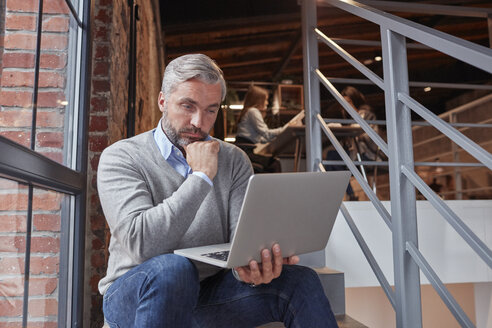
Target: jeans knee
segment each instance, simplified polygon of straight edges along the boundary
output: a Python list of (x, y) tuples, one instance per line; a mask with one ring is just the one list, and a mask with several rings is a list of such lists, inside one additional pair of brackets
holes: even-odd
[(163, 254), (150, 259), (153, 270), (152, 274), (148, 277), (156, 288), (164, 290), (169, 293), (169, 292), (174, 291), (183, 294), (187, 293), (198, 294), (199, 288), (199, 279), (198, 272), (194, 264), (186, 258), (175, 254)]
[(296, 290), (300, 289), (308, 292), (315, 293), (319, 292), (324, 294), (323, 288), (321, 284), (320, 280), (316, 272), (310, 268), (296, 265), (285, 268), (286, 274), (288, 275), (289, 285), (292, 286), (296, 286)]

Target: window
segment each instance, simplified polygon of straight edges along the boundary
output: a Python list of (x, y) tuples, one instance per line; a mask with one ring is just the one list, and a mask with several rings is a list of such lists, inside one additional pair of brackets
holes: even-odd
[(42, 327), (63, 326), (79, 326), (82, 321), (82, 305), (84, 254), (83, 243), (84, 237), (87, 125), (86, 107), (89, 37), (87, 31), (90, 2), (74, 0), (38, 1), (20, 1), (0, 0), (0, 177), (0, 272), (0, 322), (12, 322), (24, 327), (31, 326), (33, 322)]

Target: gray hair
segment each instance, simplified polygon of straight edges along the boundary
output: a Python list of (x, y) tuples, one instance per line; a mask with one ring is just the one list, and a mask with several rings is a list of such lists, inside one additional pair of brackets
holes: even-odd
[(171, 61), (167, 66), (165, 70), (161, 90), (167, 99), (179, 84), (191, 79), (195, 78), (207, 84), (212, 84), (221, 83), (222, 99), (224, 100), (226, 93), (226, 84), (224, 79), (222, 70), (218, 66), (214, 60), (207, 56), (202, 54), (191, 54), (181, 56)]

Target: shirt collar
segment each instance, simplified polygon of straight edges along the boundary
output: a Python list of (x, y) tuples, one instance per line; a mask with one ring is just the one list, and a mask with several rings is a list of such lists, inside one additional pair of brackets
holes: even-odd
[(154, 132), (154, 138), (161, 153), (165, 160), (167, 160), (171, 154), (174, 148), (178, 150), (180, 150), (178, 148), (174, 146), (165, 133), (163, 132), (161, 123), (162, 119), (160, 119), (158, 124)]

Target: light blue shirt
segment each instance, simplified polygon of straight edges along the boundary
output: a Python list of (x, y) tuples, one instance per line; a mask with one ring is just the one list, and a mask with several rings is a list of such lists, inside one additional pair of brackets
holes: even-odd
[[(167, 162), (181, 175), (186, 178), (190, 174), (196, 175), (200, 177), (206, 181), (213, 187), (213, 183), (210, 179), (205, 173), (197, 171), (193, 172), (182, 152), (175, 146), (170, 141), (166, 135), (162, 130), (161, 119), (158, 124), (158, 125), (154, 131), (154, 139), (162, 155)], [(206, 140), (211, 140), (210, 136), (207, 136)]]

